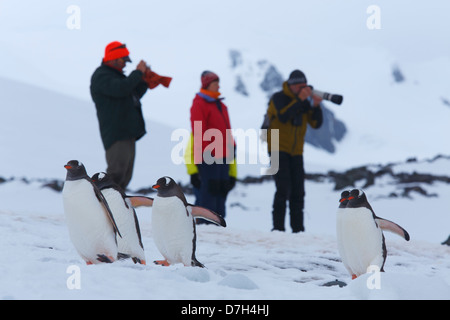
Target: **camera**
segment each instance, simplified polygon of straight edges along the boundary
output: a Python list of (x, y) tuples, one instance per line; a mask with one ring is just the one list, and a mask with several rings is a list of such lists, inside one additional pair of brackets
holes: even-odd
[(343, 95), (333, 94), (316, 90), (311, 86), (310, 86), (312, 90), (312, 95), (318, 96), (319, 97), (325, 100), (327, 100), (339, 105), (343, 102)]

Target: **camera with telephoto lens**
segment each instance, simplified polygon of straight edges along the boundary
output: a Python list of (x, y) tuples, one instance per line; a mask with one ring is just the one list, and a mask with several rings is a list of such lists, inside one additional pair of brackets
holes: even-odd
[(309, 86), (312, 90), (312, 95), (314, 95), (319, 97), (325, 100), (327, 100), (339, 105), (343, 102), (343, 96), (341, 95), (324, 92), (317, 90), (314, 89), (313, 86)]

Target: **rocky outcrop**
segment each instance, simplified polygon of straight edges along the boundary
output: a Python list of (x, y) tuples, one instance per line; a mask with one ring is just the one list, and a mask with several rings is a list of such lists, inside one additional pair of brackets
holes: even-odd
[[(427, 187), (439, 182), (450, 184), (450, 176), (427, 173), (415, 172), (396, 172), (395, 167), (399, 167), (403, 164), (419, 162), (417, 159), (409, 159), (404, 163), (392, 163), (384, 165), (371, 165), (355, 167), (342, 172), (332, 171), (325, 173), (306, 173), (305, 179), (319, 183), (325, 182), (334, 184), (334, 190), (338, 191), (346, 189), (357, 188), (367, 189), (380, 183), (382, 179), (389, 181), (389, 185), (396, 185), (396, 191), (390, 191), (383, 197), (397, 198), (395, 197), (407, 198), (411, 198), (413, 194), (417, 194), (427, 197), (438, 197), (437, 193), (427, 191)], [(260, 177), (247, 177), (239, 181), (245, 184), (255, 183), (259, 183), (273, 179), (273, 176), (264, 176)], [(423, 161), (431, 164), (437, 160), (442, 159), (448, 160), (450, 166), (450, 156), (438, 155), (432, 159)]]
[[(318, 183), (333, 183), (335, 191), (354, 188), (366, 189), (380, 185), (382, 181), (392, 186), (396, 186), (395, 192), (389, 191), (382, 197), (397, 198), (412, 198), (412, 194), (428, 197), (436, 197), (439, 195), (426, 189), (437, 183), (441, 183), (450, 184), (450, 176), (444, 175), (438, 175), (425, 172), (403, 172), (398, 170), (402, 165), (414, 163), (427, 163), (431, 165), (438, 160), (444, 160), (448, 161), (450, 166), (450, 156), (438, 155), (432, 159), (419, 162), (417, 159), (409, 159), (402, 163), (391, 163), (384, 165), (372, 165), (360, 166), (340, 172), (334, 171), (329, 171), (326, 173), (305, 173), (305, 180), (312, 181)], [(0, 184), (16, 181), (20, 181), (27, 184), (34, 183), (39, 183), (42, 188), (49, 188), (57, 192), (61, 192), (64, 184), (64, 180), (52, 179), (37, 179), (17, 178), (13, 177), (9, 178), (0, 177)], [(254, 184), (258, 184), (274, 180), (272, 175), (254, 177), (250, 176), (238, 179), (236, 183), (245, 185)], [(133, 190), (127, 190), (127, 192), (146, 195), (154, 193), (155, 190), (148, 186)], [(193, 194), (193, 190), (190, 184), (185, 184), (178, 182), (186, 194)]]

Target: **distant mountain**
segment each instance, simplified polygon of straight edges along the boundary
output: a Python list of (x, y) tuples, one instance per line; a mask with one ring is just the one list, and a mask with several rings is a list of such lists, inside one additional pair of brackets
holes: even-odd
[[(237, 93), (249, 98), (253, 95), (258, 95), (262, 93), (266, 96), (268, 101), (273, 94), (281, 89), (283, 82), (288, 78), (282, 74), (274, 64), (266, 60), (259, 60), (255, 62), (250, 59), (244, 58), (243, 54), (238, 50), (229, 50), (229, 55), (231, 62), (231, 68), (235, 76), (236, 83), (234, 88)], [(326, 151), (333, 154), (336, 150), (336, 144), (342, 140), (347, 132), (346, 126), (344, 122), (336, 118), (333, 112), (326, 106), (327, 102), (323, 102), (322, 105), (324, 120), (322, 127), (316, 130), (307, 130), (305, 141), (315, 147)], [(250, 92), (250, 87), (255, 87), (259, 89), (258, 92)], [(261, 109), (261, 116), (266, 111)], [(257, 83), (257, 86), (251, 84), (251, 82)]]

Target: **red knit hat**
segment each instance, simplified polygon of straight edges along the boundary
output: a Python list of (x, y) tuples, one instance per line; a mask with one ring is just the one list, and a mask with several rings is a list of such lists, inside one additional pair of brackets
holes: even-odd
[(117, 41), (113, 41), (106, 46), (105, 51), (105, 55), (103, 59), (103, 62), (105, 62), (122, 58), (126, 61), (131, 62), (131, 60), (129, 57), (129, 51), (126, 47), (126, 45), (122, 43)]
[(214, 81), (219, 81), (219, 79), (218, 75), (213, 72), (209, 71), (204, 71), (203, 73), (202, 71), (201, 78), (202, 88), (205, 89)]

